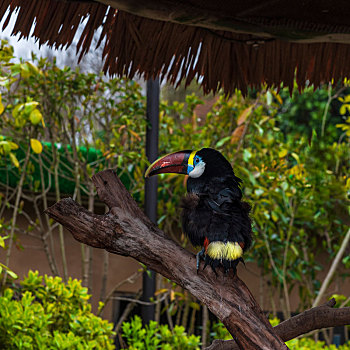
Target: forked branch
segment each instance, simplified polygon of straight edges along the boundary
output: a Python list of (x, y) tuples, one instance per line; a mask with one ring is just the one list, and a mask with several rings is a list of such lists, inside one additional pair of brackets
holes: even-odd
[(181, 247), (170, 239), (149, 220), (141, 210), (112, 170), (105, 170), (94, 176), (93, 180), (100, 198), (110, 209), (106, 215), (97, 215), (88, 211), (69, 198), (63, 199), (48, 209), (47, 214), (68, 229), (77, 240), (91, 246), (104, 249), (116, 254), (132, 257), (186, 289), (200, 301), (204, 303), (224, 324), (236, 341), (239, 349), (288, 349), (277, 334), (283, 335), (285, 331), (281, 323), (279, 330), (274, 330), (247, 287), (238, 277), (231, 274), (226, 276), (220, 272), (217, 278), (210, 269), (202, 270), (197, 274), (195, 256)]

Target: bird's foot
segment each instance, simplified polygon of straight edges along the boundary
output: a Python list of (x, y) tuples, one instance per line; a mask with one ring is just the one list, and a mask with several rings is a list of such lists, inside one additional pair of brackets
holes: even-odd
[(215, 273), (216, 277), (218, 277), (218, 274), (216, 270), (217, 267), (220, 266), (220, 261), (216, 259), (211, 259), (207, 254), (205, 257), (205, 263), (203, 269), (203, 271), (206, 267), (206, 266), (210, 265), (211, 268), (214, 273)]
[(204, 259), (205, 255), (205, 250), (203, 247), (202, 250), (196, 254), (196, 259), (197, 275), (199, 271), (200, 260), (201, 258)]
[(218, 274), (214, 266), (212, 264), (211, 267), (216, 277), (218, 277)]

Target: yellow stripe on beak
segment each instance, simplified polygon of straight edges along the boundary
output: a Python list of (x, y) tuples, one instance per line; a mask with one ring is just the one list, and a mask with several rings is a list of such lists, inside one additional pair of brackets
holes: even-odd
[(195, 154), (198, 152), (196, 151), (192, 151), (189, 157), (188, 161), (188, 165), (190, 165), (193, 169), (194, 167), (194, 160)]

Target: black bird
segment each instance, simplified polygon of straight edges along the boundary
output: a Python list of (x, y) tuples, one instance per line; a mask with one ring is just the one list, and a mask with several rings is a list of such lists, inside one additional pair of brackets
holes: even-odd
[(243, 253), (250, 247), (252, 240), (251, 232), (250, 205), (242, 200), (242, 193), (240, 187), (242, 180), (235, 175), (231, 165), (219, 151), (211, 148), (204, 148), (198, 151), (185, 150), (169, 154), (155, 161), (146, 171), (146, 177), (162, 173), (179, 173), (188, 175), (187, 186), (188, 195), (183, 198), (182, 226), (189, 239), (194, 246), (201, 246), (202, 250), (197, 255), (197, 272), (199, 268), (200, 258), (204, 259), (205, 263), (204, 268), (209, 264), (215, 272), (218, 266), (222, 265), (226, 274), (231, 267), (236, 274), (236, 267), (239, 261), (243, 261)]

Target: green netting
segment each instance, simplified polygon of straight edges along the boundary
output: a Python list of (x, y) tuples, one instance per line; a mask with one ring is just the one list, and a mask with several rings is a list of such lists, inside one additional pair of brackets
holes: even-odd
[[(65, 147), (55, 144), (59, 160), (59, 167), (58, 172), (59, 176), (59, 189), (61, 194), (73, 194), (75, 189), (74, 164), (67, 158), (67, 151), (73, 159), (72, 147), (69, 145)], [(78, 148), (78, 158), (86, 164), (91, 170), (91, 175), (106, 168), (105, 158), (100, 150), (89, 148), (82, 146)], [(56, 192), (54, 177), (52, 145), (47, 142), (43, 142), (43, 151), (41, 154), (43, 165), (43, 175), (45, 188), (50, 185), (49, 192)], [(41, 182), (40, 169), (38, 155), (32, 153), (29, 166), (28, 165), (26, 180), (24, 185), (24, 189), (37, 191), (41, 191)], [(6, 163), (2, 163), (0, 169), (0, 182), (8, 185), (13, 188), (17, 186), (19, 179), (19, 172), (7, 157)], [(116, 172), (127, 189), (130, 190), (132, 186), (134, 166), (130, 165), (127, 169), (116, 168)], [(26, 154), (25, 153), (22, 146), (15, 153), (17, 158), (22, 165)], [(51, 184), (49, 179), (51, 175)], [(83, 190), (82, 195), (85, 194)], [(85, 189), (87, 188), (82, 184)]]

